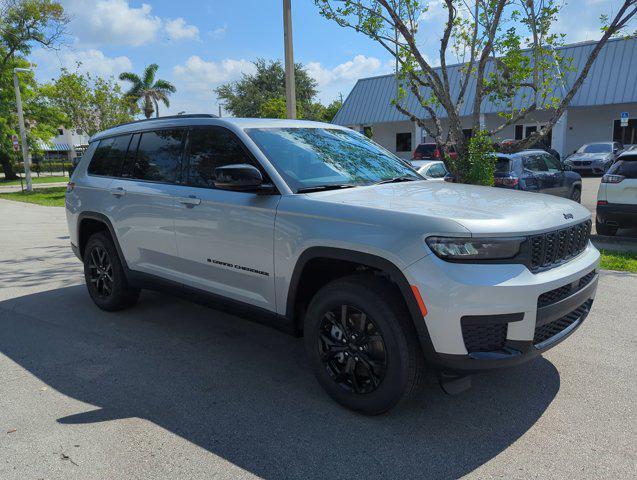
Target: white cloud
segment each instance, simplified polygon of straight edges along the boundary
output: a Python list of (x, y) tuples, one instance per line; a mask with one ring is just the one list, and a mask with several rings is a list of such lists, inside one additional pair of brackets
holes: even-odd
[(165, 24), (165, 29), (170, 38), (174, 40), (199, 40), (199, 29), (194, 25), (186, 24), (185, 19), (180, 17), (173, 20), (167, 20)]
[(154, 41), (162, 25), (162, 21), (159, 17), (152, 14), (152, 7), (144, 2), (139, 8), (131, 7), (127, 0), (100, 0), (96, 1), (82, 0), (65, 0), (64, 5), (67, 12), (72, 15), (71, 31), (78, 37), (79, 44), (86, 45), (102, 44), (139, 46)]
[(101, 50), (93, 49), (76, 51), (70, 50), (65, 50), (61, 52), (55, 52), (48, 50), (41, 49), (34, 52), (32, 57), (38, 65), (38, 69), (48, 73), (56, 75), (59, 68), (65, 68), (71, 71), (78, 70), (82, 72), (87, 72), (95, 76), (100, 76), (105, 77), (112, 76), (117, 77), (122, 71), (131, 71), (133, 66), (130, 59), (126, 56), (108, 57)]
[(212, 98), (212, 89), (222, 83), (240, 78), (242, 73), (253, 73), (255, 70), (253, 63), (244, 59), (237, 60), (231, 59), (226, 59), (219, 62), (207, 61), (196, 55), (189, 57), (183, 65), (178, 65), (173, 68), (173, 72), (177, 81), (182, 84), (189, 91), (204, 97)]
[(209, 35), (216, 39), (219, 39), (224, 38), (227, 32), (227, 23), (222, 26), (217, 28), (209, 33)]
[(309, 62), (306, 66), (309, 73), (317, 82), (319, 87), (324, 87), (337, 82), (350, 81), (386, 72), (381, 61), (374, 57), (367, 57), (363, 55), (356, 55), (353, 59), (338, 65), (331, 69), (323, 67), (319, 62)]

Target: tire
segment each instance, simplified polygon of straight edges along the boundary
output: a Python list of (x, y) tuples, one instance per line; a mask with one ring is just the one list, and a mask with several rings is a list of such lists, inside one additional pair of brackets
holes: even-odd
[(581, 190), (578, 188), (573, 188), (572, 193), (571, 191), (570, 199), (578, 203), (581, 203)]
[(84, 250), (84, 275), (89, 294), (96, 305), (100, 308), (107, 311), (117, 311), (133, 306), (139, 298), (140, 289), (129, 286), (124, 271), (123, 266), (111, 237), (106, 232), (97, 232), (90, 237)]
[[(319, 290), (310, 303), (304, 322), (304, 342), (307, 356), (311, 367), (320, 384), (335, 401), (348, 408), (364, 414), (375, 415), (388, 411), (404, 399), (418, 391), (424, 371), (424, 360), (410, 315), (395, 285), (371, 275), (354, 275), (333, 281)], [(343, 310), (345, 311), (346, 327), (342, 327)], [(367, 327), (361, 328), (364, 321)]]
[(619, 227), (610, 226), (600, 223), (596, 218), (596, 230), (597, 234), (605, 236), (612, 236), (616, 235), (618, 228)]

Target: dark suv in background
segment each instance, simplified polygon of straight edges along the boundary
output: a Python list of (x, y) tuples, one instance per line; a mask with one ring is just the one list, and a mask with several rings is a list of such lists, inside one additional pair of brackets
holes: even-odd
[(497, 160), (494, 181), (496, 187), (501, 187), (549, 194), (567, 198), (580, 203), (582, 185), (581, 176), (565, 167), (553, 156), (542, 150), (527, 150), (512, 154), (497, 154)]

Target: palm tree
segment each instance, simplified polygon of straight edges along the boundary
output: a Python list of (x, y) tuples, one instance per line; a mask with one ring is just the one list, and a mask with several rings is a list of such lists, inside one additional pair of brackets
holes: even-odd
[(119, 79), (131, 82), (132, 86), (125, 96), (135, 103), (142, 101), (142, 109), (147, 119), (150, 118), (154, 112), (159, 118), (159, 100), (167, 107), (169, 107), (169, 102), (168, 97), (176, 91), (176, 87), (166, 80), (159, 79), (155, 81), (155, 75), (158, 69), (158, 64), (151, 64), (144, 69), (143, 79), (136, 74), (131, 72), (125, 72), (120, 74)]

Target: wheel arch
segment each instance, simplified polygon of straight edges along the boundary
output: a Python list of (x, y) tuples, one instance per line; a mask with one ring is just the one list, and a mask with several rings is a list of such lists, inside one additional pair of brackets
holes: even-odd
[(377, 255), (346, 249), (330, 247), (310, 247), (299, 256), (291, 277), (286, 302), (286, 316), (293, 325), (297, 334), (301, 334), (303, 315), (297, 310), (299, 295), (302, 290), (302, 281), (309, 265), (318, 260), (342, 262), (362, 266), (384, 274), (391, 282), (395, 284), (408, 310), (417, 333), (419, 342), (426, 360), (435, 363), (436, 355), (423, 317), (420, 308), (407, 279), (401, 270), (393, 262)]
[(106, 231), (110, 236), (115, 246), (125, 272), (128, 274), (128, 268), (113, 226), (109, 218), (105, 215), (97, 212), (86, 211), (80, 213), (77, 221), (78, 243), (78, 248), (81, 256), (83, 257), (85, 245), (92, 234), (98, 231)]

